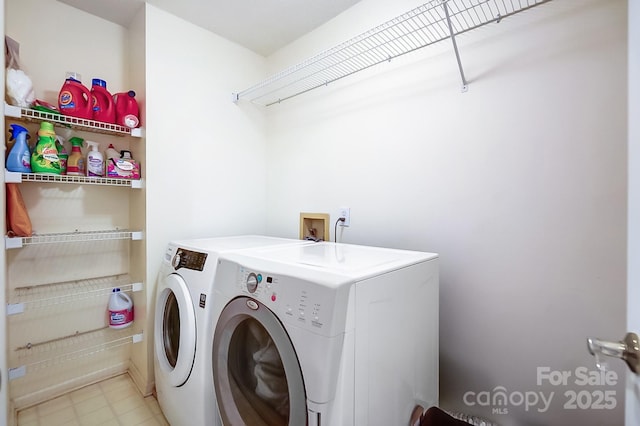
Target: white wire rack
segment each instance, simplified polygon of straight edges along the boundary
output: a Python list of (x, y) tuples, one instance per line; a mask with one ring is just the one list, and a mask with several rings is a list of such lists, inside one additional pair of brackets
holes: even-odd
[(506, 17), (545, 3), (552, 0), (433, 0), (404, 14), (382, 24), (352, 39), (285, 70), (243, 91), (233, 94), (234, 101), (245, 99), (264, 106), (272, 105), (343, 78), (373, 66), (438, 42), (451, 38), (456, 55), (463, 83), (463, 90), (467, 87), (455, 40), (455, 36), (493, 22), (499, 22)]
[(118, 288), (123, 292), (135, 292), (143, 290), (142, 283), (132, 281), (128, 274), (73, 281), (15, 288), (12, 293), (11, 300), (7, 307), (7, 315), (14, 315), (64, 304), (76, 303), (85, 300), (109, 296), (114, 288)]
[(13, 106), (5, 103), (5, 116), (25, 121), (33, 121), (37, 122), (46, 121), (52, 122), (54, 125), (72, 128), (78, 130), (84, 130), (93, 132), (119, 136), (126, 136), (143, 137), (143, 128), (132, 129), (127, 127), (114, 124), (68, 116), (55, 113), (50, 113), (32, 109)]
[(9, 380), (13, 380), (57, 365), (89, 357), (104, 352), (142, 341), (143, 336), (141, 332), (137, 333), (130, 328), (119, 330), (114, 330), (107, 327), (80, 333), (44, 342), (30, 343), (15, 349), (17, 360), (20, 365), (9, 369)]
[(89, 185), (114, 186), (128, 187), (138, 189), (142, 188), (143, 184), (143, 180), (134, 180), (118, 178), (92, 177), (64, 175), (59, 175), (44, 173), (26, 173), (12, 172), (5, 169), (5, 183), (39, 182), (50, 183), (63, 183)]
[(5, 249), (20, 248), (29, 245), (57, 243), (106, 241), (107, 240), (122, 240), (126, 239), (137, 240), (141, 240), (143, 236), (141, 231), (121, 230), (107, 230), (103, 231), (91, 231), (64, 233), (41, 234), (28, 237), (13, 237), (5, 236)]

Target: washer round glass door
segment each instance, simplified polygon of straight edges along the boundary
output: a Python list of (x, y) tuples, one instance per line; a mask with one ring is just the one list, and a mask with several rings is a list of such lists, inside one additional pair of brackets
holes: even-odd
[(246, 297), (238, 297), (227, 304), (223, 310), (216, 325), (212, 354), (214, 386), (220, 415), (224, 425), (271, 426), (298, 426), (307, 424), (307, 410), (304, 383), (298, 359), (288, 334), (273, 312), (256, 300)]
[(160, 286), (156, 306), (154, 329), (154, 334), (156, 357), (160, 368), (166, 376), (169, 383), (173, 386), (180, 386), (184, 384), (190, 375), (193, 366), (196, 348), (196, 324), (194, 308), (188, 288), (183, 278), (179, 275), (174, 273), (166, 276)]

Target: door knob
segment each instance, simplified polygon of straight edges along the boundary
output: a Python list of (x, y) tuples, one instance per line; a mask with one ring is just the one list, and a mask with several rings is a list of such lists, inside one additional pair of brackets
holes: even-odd
[(602, 357), (605, 356), (619, 358), (624, 360), (632, 371), (636, 374), (640, 374), (640, 343), (638, 335), (634, 333), (627, 333), (624, 339), (618, 342), (605, 341), (597, 338), (588, 338), (587, 343), (588, 349), (590, 354), (596, 356), (596, 365), (601, 369), (603, 362)]

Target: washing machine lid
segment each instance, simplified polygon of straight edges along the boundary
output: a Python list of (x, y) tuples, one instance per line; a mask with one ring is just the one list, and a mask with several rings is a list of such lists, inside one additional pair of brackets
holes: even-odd
[(254, 248), (270, 247), (288, 245), (298, 245), (311, 244), (311, 241), (307, 241), (283, 238), (258, 235), (244, 235), (240, 236), (218, 237), (206, 238), (202, 238), (173, 241), (173, 245), (189, 249), (201, 251), (206, 251), (212, 253), (217, 253)]
[(438, 254), (432, 253), (355, 245), (320, 242), (315, 244), (305, 245), (261, 248), (244, 251), (241, 254), (279, 263), (285, 263), (319, 268), (328, 272), (353, 278), (363, 278), (436, 258)]

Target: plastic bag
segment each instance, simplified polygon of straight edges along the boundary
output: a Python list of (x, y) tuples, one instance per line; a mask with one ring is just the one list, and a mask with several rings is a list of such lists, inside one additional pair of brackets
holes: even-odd
[(32, 224), (20, 190), (17, 183), (6, 183), (7, 236), (11, 237), (28, 237), (32, 235)]
[(15, 40), (5, 35), (5, 69), (20, 69), (19, 58), (19, 43)]
[(19, 56), (19, 44), (14, 40), (5, 35), (5, 50), (6, 82), (6, 88), (7, 102), (13, 105), (25, 108), (30, 107), (35, 102), (35, 94), (32, 81), (29, 76), (20, 69)]

